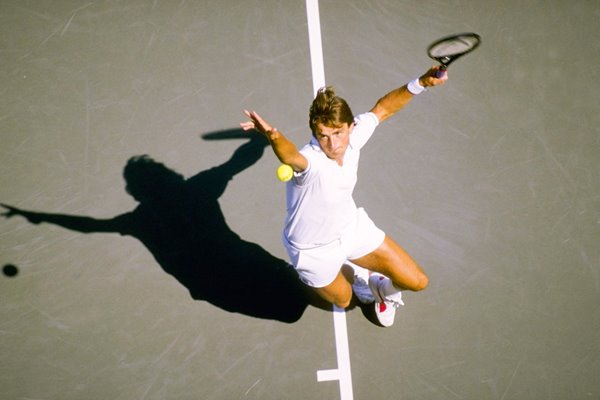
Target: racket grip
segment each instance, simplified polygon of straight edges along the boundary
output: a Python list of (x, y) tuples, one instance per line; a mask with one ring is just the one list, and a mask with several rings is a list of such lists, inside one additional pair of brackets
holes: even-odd
[(436, 71), (435, 76), (437, 79), (442, 78), (446, 75), (447, 67), (443, 66), (442, 66)]

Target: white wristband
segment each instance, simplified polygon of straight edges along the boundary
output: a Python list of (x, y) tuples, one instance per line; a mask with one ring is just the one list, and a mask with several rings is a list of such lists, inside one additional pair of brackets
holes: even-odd
[(408, 91), (412, 93), (413, 95), (417, 95), (421, 93), (427, 89), (421, 85), (418, 78), (416, 78), (408, 83), (407, 86)]

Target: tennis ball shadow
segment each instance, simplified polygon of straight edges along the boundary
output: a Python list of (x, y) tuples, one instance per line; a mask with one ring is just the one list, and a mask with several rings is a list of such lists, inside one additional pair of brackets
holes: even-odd
[(19, 272), (18, 268), (15, 265), (9, 264), (5, 265), (4, 265), (2, 269), (4, 275), (11, 278), (16, 276)]

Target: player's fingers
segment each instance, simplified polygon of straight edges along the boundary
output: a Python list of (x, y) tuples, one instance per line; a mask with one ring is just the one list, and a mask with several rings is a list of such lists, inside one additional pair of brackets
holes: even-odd
[(441, 76), (442, 77), (437, 78), (437, 79), (439, 82), (439, 84), (443, 84), (447, 81), (448, 77), (448, 70), (444, 70)]
[(245, 123), (240, 123), (241, 128), (246, 131), (249, 130), (254, 129), (255, 127), (254, 123), (250, 122), (243, 122)]
[(252, 118), (256, 123), (260, 124), (264, 123), (264, 121), (260, 115), (254, 111), (252, 113)]

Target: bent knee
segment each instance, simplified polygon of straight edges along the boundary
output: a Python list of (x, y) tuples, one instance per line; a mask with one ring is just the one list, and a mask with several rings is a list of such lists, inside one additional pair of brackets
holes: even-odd
[(423, 274), (419, 279), (414, 289), (412, 290), (416, 291), (420, 291), (426, 289), (429, 284), (429, 278), (426, 276), (428, 275)]
[(340, 308), (344, 309), (348, 307), (350, 305), (352, 297), (350, 296), (351, 297), (337, 298), (333, 301), (333, 303), (334, 305)]
[(348, 302), (338, 302), (334, 303), (334, 305), (342, 309), (346, 309), (350, 305), (350, 301), (346, 301)]
[(348, 289), (344, 288), (339, 291), (331, 291), (326, 288), (318, 289), (314, 289), (320, 296), (322, 298), (329, 303), (334, 305), (340, 308), (346, 308), (350, 305), (352, 298), (352, 290), (350, 285), (348, 283)]

